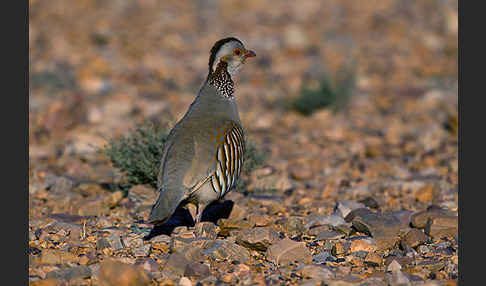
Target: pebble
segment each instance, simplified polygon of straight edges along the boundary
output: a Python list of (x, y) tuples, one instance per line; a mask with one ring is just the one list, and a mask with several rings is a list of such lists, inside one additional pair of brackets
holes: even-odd
[(140, 267), (116, 261), (112, 260), (107, 260), (102, 262), (99, 268), (98, 276), (98, 280), (100, 285), (112, 286), (145, 286), (150, 283), (150, 279), (143, 269)]
[(345, 224), (345, 220), (341, 216), (334, 214), (326, 216), (318, 216), (309, 218), (308, 221), (305, 225), (305, 229), (309, 229), (313, 227), (325, 225), (329, 225), (336, 226), (340, 225)]
[(301, 275), (304, 278), (320, 280), (323, 280), (335, 277), (335, 273), (330, 268), (323, 265), (319, 265), (313, 264), (311, 265), (305, 265), (297, 269), (297, 273)]
[(343, 199), (339, 200), (338, 200), (334, 210), (335, 214), (336, 214), (344, 218), (352, 211), (356, 209), (363, 208), (365, 207), (365, 205), (361, 203), (349, 200)]
[(423, 244), (428, 241), (429, 238), (427, 236), (422, 230), (413, 228), (408, 231), (405, 236), (401, 239), (400, 243), (403, 249), (405, 249), (408, 247), (415, 248)]
[(269, 227), (254, 227), (256, 228), (243, 230), (237, 237), (236, 240), (237, 243), (249, 249), (261, 251), (266, 251), (269, 246), (278, 240), (279, 236), (277, 232), (273, 228)]
[(312, 256), (310, 251), (306, 247), (304, 242), (296, 242), (287, 238), (284, 238), (271, 245), (267, 250), (265, 255), (268, 261), (270, 261), (277, 265), (287, 265), (296, 261), (301, 261), (305, 263), (310, 263), (312, 260)]

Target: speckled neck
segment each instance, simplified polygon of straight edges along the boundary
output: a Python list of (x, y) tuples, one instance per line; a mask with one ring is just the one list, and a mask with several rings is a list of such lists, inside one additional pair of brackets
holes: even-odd
[(209, 74), (208, 79), (208, 83), (217, 89), (221, 94), (223, 96), (227, 98), (232, 98), (234, 94), (234, 83), (231, 76), (227, 70), (227, 62), (221, 61), (218, 65), (215, 71)]

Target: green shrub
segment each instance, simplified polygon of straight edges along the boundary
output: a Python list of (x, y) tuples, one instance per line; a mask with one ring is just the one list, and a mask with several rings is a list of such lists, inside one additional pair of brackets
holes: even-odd
[(346, 106), (351, 96), (352, 96), (355, 85), (355, 78), (354, 73), (347, 71), (343, 71), (338, 74), (337, 80), (333, 81), (330, 77), (322, 77), (319, 82), (319, 86), (314, 89), (304, 86), (301, 91), (300, 95), (296, 98), (290, 101), (288, 108), (296, 111), (304, 115), (309, 115), (319, 109), (328, 107), (336, 111), (340, 110)]
[(126, 136), (119, 139), (111, 139), (103, 151), (109, 158), (115, 167), (121, 171), (124, 175), (125, 181), (123, 187), (128, 190), (132, 185), (145, 184), (149, 184), (155, 188), (157, 187), (157, 179), (163, 145), (167, 138), (168, 132), (160, 127), (149, 122), (146, 122), (138, 126)]
[[(166, 141), (169, 132), (151, 123), (147, 122), (138, 126), (126, 136), (119, 139), (112, 139), (102, 151), (108, 156), (114, 166), (124, 174), (124, 183), (120, 185), (124, 190), (128, 190), (131, 186), (139, 184), (148, 184), (157, 189), (157, 180), (162, 154), (163, 145)], [(255, 145), (251, 140), (247, 140), (244, 162), (244, 166), (242, 172), (244, 174), (249, 174), (253, 169), (257, 168), (263, 164), (265, 158), (263, 154), (259, 152)], [(240, 181), (240, 185), (246, 185), (245, 183)]]

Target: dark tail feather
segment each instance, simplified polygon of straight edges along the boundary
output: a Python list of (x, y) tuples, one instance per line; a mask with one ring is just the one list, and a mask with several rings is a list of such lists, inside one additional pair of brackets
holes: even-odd
[(163, 223), (169, 219), (175, 211), (178, 206), (182, 200), (183, 195), (184, 191), (176, 189), (166, 189), (160, 191), (159, 196), (155, 204), (153, 205), (148, 222), (154, 224), (159, 224)]

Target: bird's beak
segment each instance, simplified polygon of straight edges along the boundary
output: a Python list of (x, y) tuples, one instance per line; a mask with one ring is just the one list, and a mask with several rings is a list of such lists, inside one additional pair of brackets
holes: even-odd
[(256, 57), (256, 55), (254, 51), (250, 50), (246, 50), (245, 56), (244, 54), (245, 59), (251, 57)]

